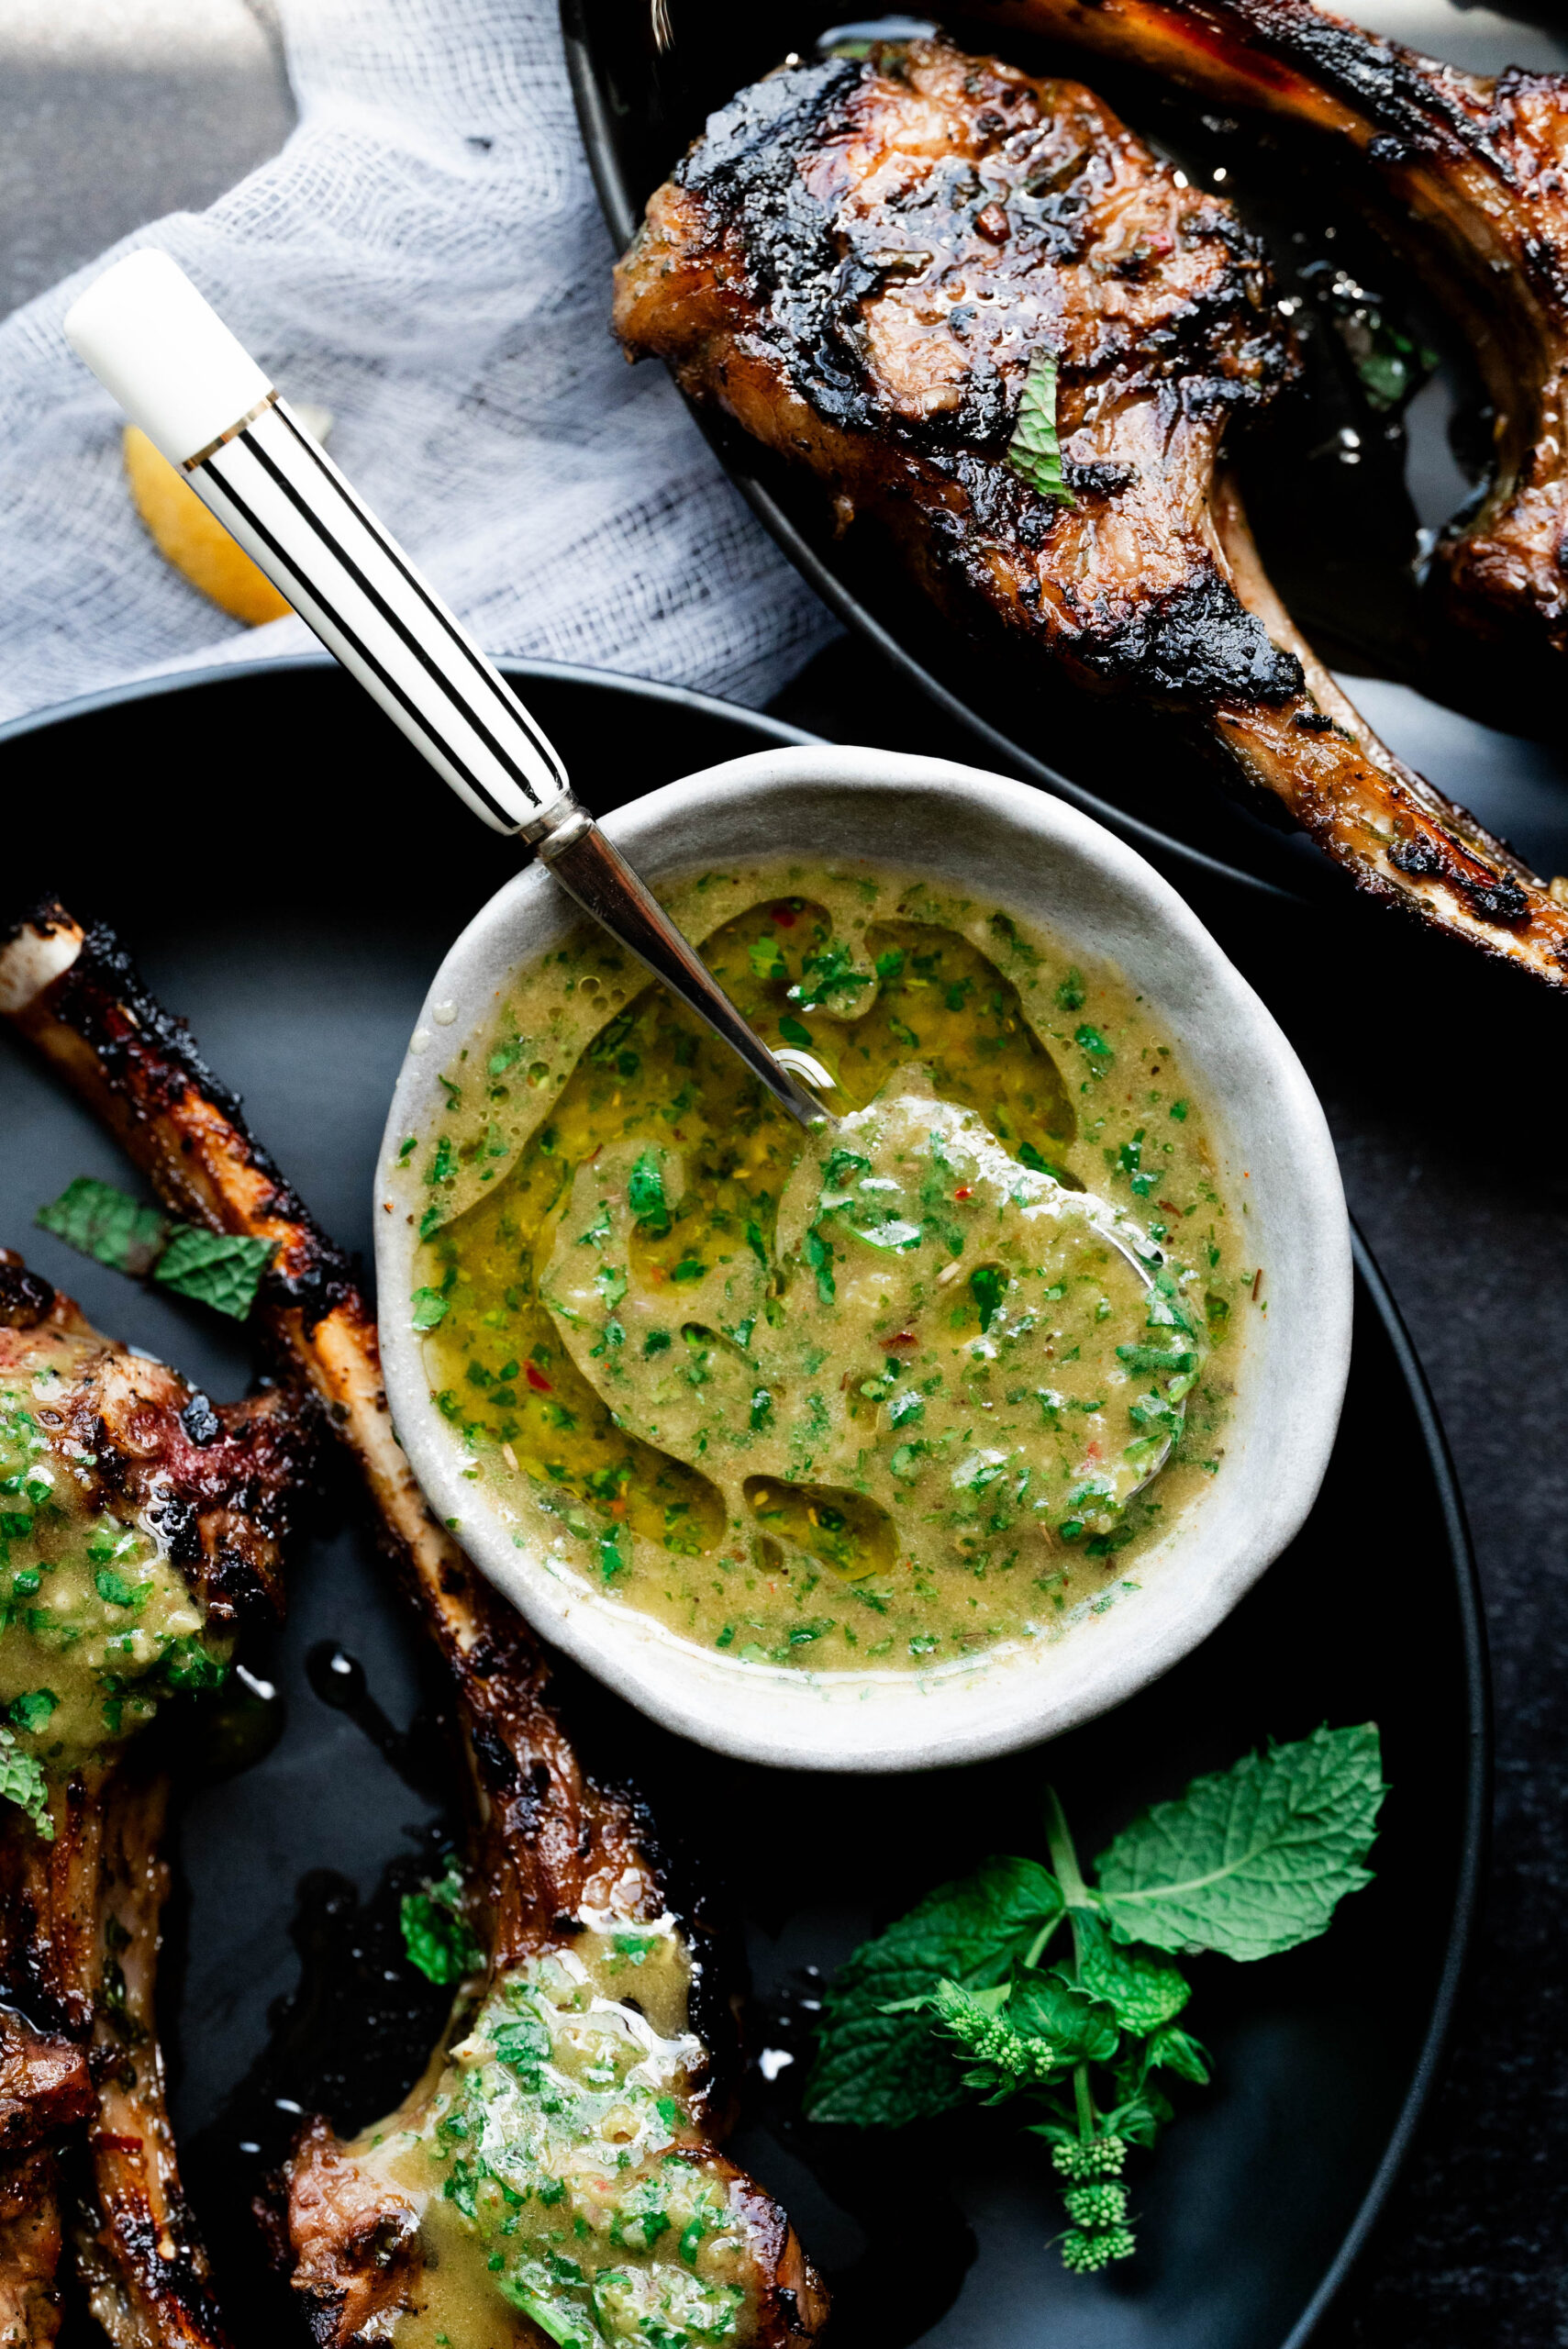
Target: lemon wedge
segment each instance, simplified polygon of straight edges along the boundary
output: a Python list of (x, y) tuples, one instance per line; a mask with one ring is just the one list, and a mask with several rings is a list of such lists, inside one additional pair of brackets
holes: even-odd
[[(124, 463), (130, 492), (139, 516), (162, 555), (184, 579), (230, 616), (252, 627), (286, 616), (293, 608), (196, 495), (187, 482), (138, 427), (128, 425), (124, 431)], [(293, 410), (317, 440), (325, 439), (326, 411), (302, 411), (297, 406)]]

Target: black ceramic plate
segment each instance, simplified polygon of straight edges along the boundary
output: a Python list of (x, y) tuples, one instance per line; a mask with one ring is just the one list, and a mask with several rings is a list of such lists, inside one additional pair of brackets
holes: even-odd
[[(1303, 1535), (1202, 1650), (1131, 1703), (1051, 1747), (965, 1772), (848, 1781), (718, 1765), (583, 1685), (586, 1733), (621, 1756), (734, 1904), (751, 1957), (755, 2050), (737, 2152), (789, 2206), (839, 2297), (838, 2339), (857, 2348), (1270, 2349), (1304, 2343), (1378, 2214), (1436, 2075), (1473, 1910), (1485, 1800), (1485, 1664), (1469, 1550), (1440, 1430), (1392, 1303), (1363, 1251), (1345, 1425), (1321, 1498)], [(1136, 2179), (1140, 2253), (1104, 2280), (1071, 2279), (1046, 2244), (1062, 2222), (1041, 2161), (1005, 2127), (874, 2142), (804, 2124), (797, 2111), (814, 1987), (867, 1932), (992, 1850), (1041, 1851), (1040, 1787), (1049, 1769), (1090, 1853), (1136, 1809), (1265, 1740), (1373, 1718), (1381, 1725), (1390, 1784), (1375, 1879), (1318, 1943), (1252, 1968), (1199, 1960), (1191, 2021), (1218, 2061)], [(514, 852), (465, 816), (344, 677), (323, 660), (108, 696), (0, 734), (8, 896), (50, 888), (117, 924), (328, 1227), (368, 1256), (372, 1173), (388, 1095), (429, 975), (458, 928), (514, 867)], [(388, 2107), (420, 2067), (444, 2003), (402, 1963), (395, 1908), (440, 1830), (439, 1739), (418, 1639), (341, 1494), (295, 1565), (287, 1629), (247, 1658), (262, 1695), (187, 1731), (178, 1882), (164, 1975), (176, 2121), (241, 2349), (276, 2349), (304, 2333), (261, 2263), (246, 2202), (306, 2107), (356, 2125)], [(241, 1393), (253, 1369), (243, 1331), (71, 1254), (31, 1219), (78, 1173), (133, 1182), (108, 1139), (53, 1080), (0, 1036), (0, 1238), (79, 1297), (98, 1324), (173, 1362), (217, 1397)], [(798, 736), (699, 696), (543, 666), (515, 670), (590, 803), (601, 807), (717, 759)]]
[[(1467, 501), (1485, 435), (1480, 390), (1466, 355), (1356, 212), (1354, 185), (1314, 150), (1203, 112), (1168, 86), (1008, 34), (1006, 53), (1022, 66), (1076, 73), (1102, 89), (1129, 121), (1206, 184), (1222, 183), (1266, 239), (1304, 328), (1304, 379), (1238, 447), (1249, 507), (1269, 568), (1298, 619), (1393, 747), (1550, 874), (1568, 869), (1568, 774), (1560, 710), (1535, 704), (1532, 740), (1524, 694), (1473, 656), (1432, 640), (1414, 574), (1426, 538)], [(1160, 721), (1074, 692), (1035, 664), (966, 641), (904, 579), (874, 531), (856, 528), (839, 540), (822, 491), (722, 420), (698, 417), (724, 464), (765, 526), (830, 607), (887, 661), (884, 693), (913, 685), (943, 711), (962, 755), (1046, 785), (1189, 876), (1216, 863), (1251, 882), (1312, 896), (1347, 894), (1342, 880), (1309, 844), (1222, 794), (1213, 774)], [(648, 198), (715, 106), (792, 50), (810, 56), (827, 29), (904, 28), (922, 19), (821, 0), (749, 9), (708, 0), (562, 0), (562, 20), (582, 127), (611, 234), (627, 243)], [(1371, 306), (1436, 354), (1440, 364), (1402, 416), (1371, 406), (1344, 339)], [(1401, 9), (1402, 36), (1493, 72), (1524, 41), (1529, 62), (1568, 64), (1568, 39), (1524, 26), (1516, 40), (1493, 14), (1480, 36), (1447, 0), (1429, 0), (1418, 23)], [(996, 49), (996, 27), (967, 20), (957, 1), (929, 12), (972, 48)], [(654, 17), (669, 23), (670, 46), (655, 47)]]

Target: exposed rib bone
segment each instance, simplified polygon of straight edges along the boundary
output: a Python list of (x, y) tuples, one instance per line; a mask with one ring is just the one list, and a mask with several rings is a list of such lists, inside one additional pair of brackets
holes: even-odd
[[(385, 1546), (411, 1580), (423, 1614), (452, 1675), (475, 1795), (473, 1899), (492, 1976), (557, 1943), (583, 1909), (654, 1920), (673, 1905), (640, 1805), (584, 1770), (550, 1701), (547, 1663), (525, 1625), (477, 1575), (427, 1508), (394, 1436), (383, 1386), (375, 1326), (342, 1258), (248, 1132), (237, 1102), (210, 1076), (185, 1031), (148, 996), (124, 953), (106, 930), (85, 934), (56, 906), (26, 927), (77, 941), (70, 964), (11, 1014), (17, 1026), (111, 1126), (171, 1209), (221, 1231), (271, 1238), (279, 1247), (259, 1300), (274, 1333), (328, 1406), (329, 1419), (364, 1472)], [(323, 2121), (307, 2126), (293, 2164), (290, 2219), (297, 2286), (325, 2349), (382, 2340), (420, 2284), (420, 2251), (405, 2207), (362, 2173)], [(718, 2074), (693, 2101), (695, 2135), (685, 2153), (727, 2197), (758, 2284), (751, 2349), (805, 2349), (827, 2319), (827, 2297), (780, 2209), (710, 2144), (725, 2116)], [(693, 1981), (693, 2030), (706, 2023), (711, 2050), (719, 2008), (702, 1926), (687, 1920), (685, 1946)], [(517, 2316), (515, 2340), (533, 2343), (534, 2327)]]
[[(47, 1838), (10, 1802), (0, 1814), (0, 2150), (17, 2156), (0, 2179), (0, 2344), (50, 2341), (58, 2323), (61, 2149), (86, 2121), (79, 2209), (72, 2231), (91, 2310), (118, 2349), (222, 2349), (226, 2338), (181, 2189), (166, 2110), (153, 2005), (160, 1913), (168, 1875), (157, 1854), (167, 1789), (118, 1751), (116, 1734), (106, 1727), (101, 1748), (72, 1763), (69, 1754), (50, 1784)], [(49, 1371), (50, 1453), (57, 1474), (67, 1469), (88, 1504), (158, 1527), (207, 1625), (225, 1625), (251, 1605), (275, 1606), (290, 1505), (315, 1454), (314, 1416), (295, 1389), (280, 1387), (239, 1404), (214, 1408), (168, 1368), (104, 1340), (75, 1307), (7, 1252), (0, 1252), (0, 1369), (28, 1376)], [(59, 930), (52, 955), (33, 954), (30, 968), (61, 967)]]
[(1301, 0), (980, 0), (980, 10), (1001, 25), (1076, 42), (1103, 56), (1162, 72), (1213, 103), (1281, 115), (1323, 134), (1362, 161), (1379, 227), (1413, 258), (1472, 342), (1496, 413), (1496, 474), (1485, 501), (1434, 552), (1433, 579), (1451, 619), (1556, 663), (1568, 650), (1568, 75), (1510, 70), (1493, 79), (1467, 74)]
[[(1394, 757), (1314, 660), (1268, 584), (1219, 452), (1230, 416), (1266, 400), (1292, 363), (1261, 250), (1221, 197), (1188, 186), (1088, 90), (926, 40), (879, 46), (868, 59), (786, 67), (731, 100), (648, 206), (646, 224), (617, 270), (615, 325), (630, 353), (663, 356), (682, 385), (882, 525), (913, 576), (959, 623), (1095, 691), (1135, 696), (1169, 714), (1287, 810), (1361, 886), (1557, 986), (1568, 985), (1568, 911), (1518, 858)], [(1024, 482), (1007, 460), (1029, 367), (1043, 354), (1053, 356), (1064, 495)]]

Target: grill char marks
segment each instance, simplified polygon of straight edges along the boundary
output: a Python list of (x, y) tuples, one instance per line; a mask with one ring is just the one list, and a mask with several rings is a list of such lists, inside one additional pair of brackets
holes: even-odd
[[(651, 206), (644, 246), (623, 272), (617, 325), (630, 347), (662, 350), (690, 390), (717, 396), (754, 429), (783, 400), (769, 438), (812, 461), (840, 493), (892, 525), (942, 599), (972, 614), (977, 603), (1043, 640), (1088, 683), (1201, 702), (1220, 695), (1280, 703), (1300, 689), (1299, 666), (1243, 608), (1225, 581), (1205, 519), (1203, 491), (1230, 412), (1266, 401), (1294, 364), (1284, 328), (1266, 302), (1262, 256), (1225, 204), (1184, 186), (1088, 92), (1073, 83), (1038, 83), (993, 61), (968, 59), (938, 43), (880, 50), (876, 61), (786, 69), (731, 101)], [(1075, 510), (1043, 500), (1004, 463), (1031, 356), (1043, 350), (1058, 358), (1058, 420)], [(695, 270), (707, 301), (676, 350), (662, 313), (682, 295), (656, 274), (663, 263)]]
[[(207, 1069), (185, 1026), (153, 999), (114, 933), (102, 924), (83, 930), (56, 904), (46, 901), (13, 930), (10, 941), (18, 948), (49, 939), (79, 943), (72, 960), (47, 991), (54, 1017), (74, 1040), (72, 1052), (57, 1056), (64, 1074), (102, 1109), (129, 1155), (145, 1168), (173, 1212), (195, 1221), (211, 1221), (212, 1181), (203, 1163), (208, 1147), (244, 1151), (243, 1186), (255, 1232), (276, 1242), (276, 1252), (262, 1279), (263, 1298), (273, 1310), (299, 1314), (307, 1330), (354, 1290), (349, 1261), (315, 1224), (272, 1160), (248, 1132), (239, 1099)], [(184, 1103), (190, 1108), (180, 1126), (178, 1152), (171, 1155), (167, 1137)], [(28, 1011), (22, 1009), (17, 1022), (28, 1033)]]
[[(883, 45), (866, 60), (784, 69), (732, 100), (648, 205), (645, 225), (617, 273), (615, 328), (631, 356), (662, 356), (689, 397), (715, 407), (829, 488), (841, 518), (873, 516), (918, 582), (963, 627), (1029, 647), (1094, 691), (1134, 694), (1173, 715), (1253, 787), (1273, 796), (1360, 885), (1558, 986), (1568, 982), (1568, 912), (1510, 850), (1396, 759), (1373, 733), (1295, 629), (1262, 570), (1221, 450), (1230, 416), (1263, 406), (1296, 363), (1259, 250), (1223, 198), (1185, 186), (1090, 91), (929, 41)], [(1006, 461), (1031, 358), (1044, 352), (1058, 362), (1057, 422), (1073, 507), (1037, 494)], [(1081, 28), (1129, 14), (1135, 0), (1079, 10), (1067, 0), (1018, 0), (1011, 20)]]
[(1414, 258), (1473, 343), (1497, 416), (1495, 478), (1485, 500), (1438, 545), (1429, 577), (1448, 618), (1459, 628), (1507, 646), (1551, 683), (1568, 651), (1568, 76), (1511, 69), (1494, 79), (1469, 75), (1298, 0), (980, 0), (981, 10), (1003, 25), (1081, 43), (1104, 56), (1162, 72), (1216, 104), (1268, 110), (1329, 136), (1365, 161), (1368, 189), (1385, 235)]
[[(140, 1768), (136, 1752), (96, 1753), (51, 1787), (50, 1842), (7, 1803), (0, 1829), (0, 2343), (47, 2343), (58, 2331), (62, 2152), (84, 2121), (85, 2160), (73, 2164), (73, 2254), (94, 2316), (124, 2349), (223, 2349), (225, 2336), (182, 2188), (165, 2101), (153, 2000), (161, 1913), (169, 1878), (159, 1850), (167, 1789), (162, 1777)], [(172, 1560), (212, 1620), (281, 1603), (280, 1558), (295, 1501), (319, 1448), (317, 1416), (296, 1389), (281, 1387), (239, 1404), (215, 1407), (171, 1370), (113, 1344), (12, 1252), (0, 1252), (0, 1369), (25, 1381), (49, 1371), (57, 1382), (39, 1417), (96, 1497), (120, 1516), (157, 1524)]]
[[(331, 1301), (320, 1312), (302, 1305), (281, 1283), (262, 1289), (259, 1304), (281, 1356), (315, 1392), (366, 1481), (383, 1545), (409, 1588), (448, 1668), (473, 1793), (472, 1886), (490, 1972), (574, 1937), (579, 1909), (602, 1908), (629, 1917), (679, 1916), (693, 1973), (690, 2027), (703, 2037), (710, 2061), (696, 2114), (704, 2132), (687, 2153), (727, 2190), (742, 2224), (760, 2314), (751, 2349), (806, 2349), (827, 2320), (827, 2299), (784, 2211), (713, 2147), (727, 2121), (736, 2030), (706, 1922), (671, 1877), (640, 1801), (584, 1765), (562, 1718), (545, 1658), (527, 1627), (484, 1580), (428, 1510), (390, 1425), (374, 1321), (341, 1259), (246, 1130), (238, 1103), (206, 1074), (184, 1030), (150, 1001), (114, 938), (83, 930), (52, 905), (13, 937), (15, 965), (42, 971), (50, 940), (76, 943), (76, 960), (30, 994), (19, 984), (7, 998), (7, 952), (0, 948), (0, 1006), (117, 1133), (169, 1208), (217, 1230), (274, 1239), (285, 1263), (319, 1262), (336, 1266)], [(325, 2119), (307, 2123), (290, 2167), (287, 2241), (295, 2282), (316, 2340), (328, 2349), (385, 2342), (417, 2277), (420, 2252), (407, 2210), (348, 2156)], [(139, 1050), (106, 1051), (130, 1025), (141, 1040)], [(517, 2319), (517, 2343), (538, 2339), (531, 2325)]]

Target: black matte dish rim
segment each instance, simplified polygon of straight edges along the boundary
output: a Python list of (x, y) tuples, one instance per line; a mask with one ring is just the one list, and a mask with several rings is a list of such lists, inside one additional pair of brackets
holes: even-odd
[[(1322, 2279), (1279, 2349), (1305, 2349), (1352, 2273), (1385, 2213), (1443, 2068), (1472, 1945), (1485, 1884), (1492, 1790), (1492, 1712), (1484, 1607), (1461, 1493), (1444, 1432), (1427, 1380), (1396, 1301), (1363, 1236), (1351, 1222), (1354, 1271), (1387, 1339), (1413, 1407), (1442, 1518), (1463, 1651), (1467, 1761), (1464, 1774), (1458, 1878), (1442, 1964), (1410, 2080), (1385, 2146), (1362, 2200)], [(502, 658), (497, 665), (522, 688), (536, 680), (578, 685), (629, 700), (648, 699), (751, 729), (762, 748), (817, 743), (820, 739), (775, 718), (695, 690), (572, 663)], [(0, 746), (91, 714), (236, 679), (327, 669), (335, 664), (326, 652), (308, 652), (176, 671), (97, 690), (0, 724)], [(1051, 787), (1100, 820), (1113, 820), (1091, 796), (1053, 780)], [(1172, 851), (1239, 885), (1246, 878), (1174, 842)], [(1122, 819), (1117, 829), (1144, 831)]]

